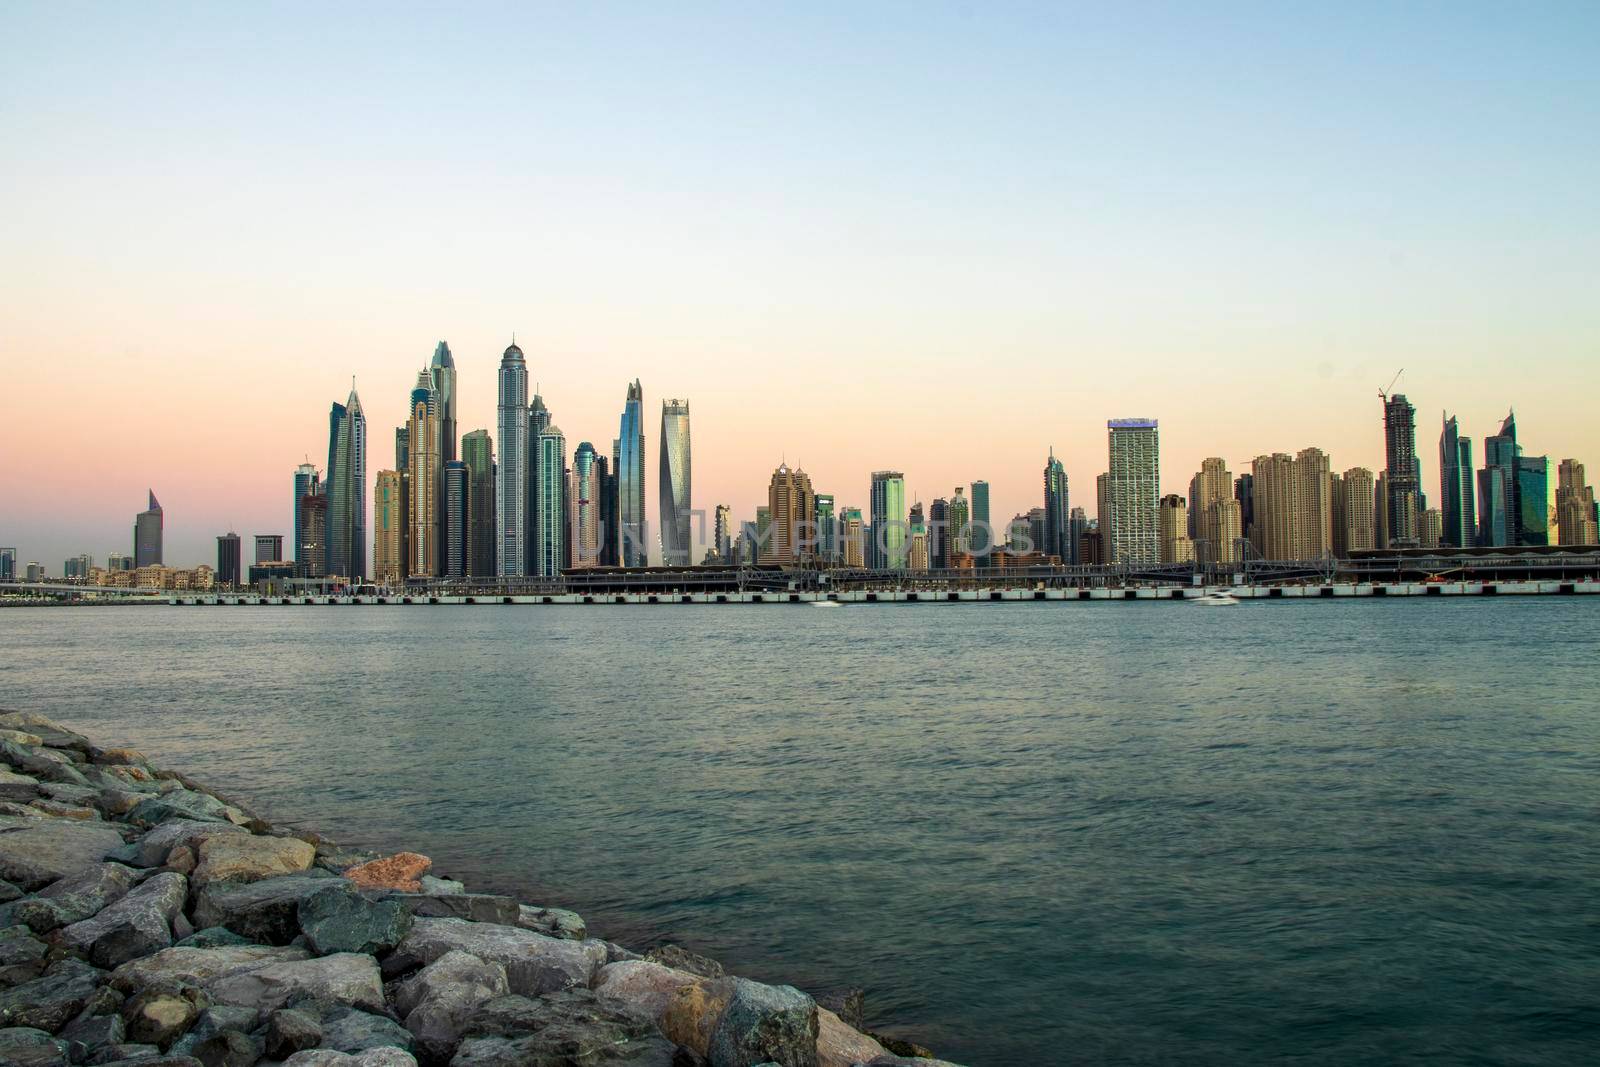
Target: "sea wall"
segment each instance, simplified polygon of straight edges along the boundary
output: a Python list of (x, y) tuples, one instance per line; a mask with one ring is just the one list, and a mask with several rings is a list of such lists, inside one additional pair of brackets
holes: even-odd
[(460, 882), (435, 876), (425, 855), (358, 853), (313, 833), (274, 827), (242, 803), (174, 771), (157, 769), (132, 749), (106, 748), (37, 714), (0, 712), (0, 1067), (121, 1067), (574, 1067), (937, 1066), (923, 1051), (875, 1039), (793, 986), (765, 984), (726, 974), (720, 964), (671, 945), (639, 953), (594, 936), (576, 913), (472, 891)]

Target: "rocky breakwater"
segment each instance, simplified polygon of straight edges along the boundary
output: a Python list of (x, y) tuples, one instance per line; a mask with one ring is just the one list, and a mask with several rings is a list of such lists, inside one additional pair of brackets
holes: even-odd
[(634, 1067), (849, 1067), (939, 1063), (896, 1056), (799, 990), (723, 974), (719, 966), (676, 949), (644, 956), (589, 935), (578, 915), (468, 890), (461, 883), (434, 877), (424, 856), (358, 854), (311, 834), (273, 827), (244, 806), (176, 772), (154, 769), (137, 751), (105, 748), (38, 715), (4, 712), (0, 727), (0, 1066), (135, 1065), (145, 1067), (572, 1067), (613, 1064)]

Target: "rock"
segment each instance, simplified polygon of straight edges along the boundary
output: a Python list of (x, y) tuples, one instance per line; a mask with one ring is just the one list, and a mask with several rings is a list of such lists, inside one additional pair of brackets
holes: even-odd
[(92, 747), (87, 738), (56, 723), (52, 720), (35, 712), (0, 712), (0, 729), (19, 731), (38, 738), (37, 743), (53, 748), (74, 750), (87, 755)]
[(421, 893), (432, 895), (444, 895), (465, 893), (466, 888), (464, 883), (456, 880), (439, 878), (428, 875), (423, 875), (418, 879)]
[(22, 890), (10, 882), (0, 879), (0, 904), (8, 903), (22, 897), (24, 894)]
[(702, 1055), (708, 1055), (713, 1033), (733, 995), (733, 982), (727, 978), (695, 978), (693, 982), (679, 988), (656, 1017), (657, 1026), (667, 1038)]
[(0, 928), (0, 967), (35, 961), (43, 958), (48, 950), (46, 945), (32, 936), (28, 927), (19, 925)]
[(0, 1025), (31, 1027), (55, 1033), (80, 1014), (101, 984), (105, 973), (76, 959), (66, 958), (51, 964), (39, 978), (0, 992)]
[(186, 1038), (202, 1039), (225, 1030), (249, 1032), (255, 1029), (258, 1021), (258, 1013), (252, 1008), (227, 1005), (213, 1005), (203, 1010)]
[(96, 803), (99, 808), (109, 816), (125, 815), (145, 799), (146, 795), (140, 792), (118, 787), (100, 789)]
[(8, 741), (0, 740), (0, 760), (18, 772), (43, 782), (80, 785), (87, 784), (87, 780), (76, 768), (70, 758), (61, 753), (49, 749), (18, 745)]
[(0, 924), (24, 923), (40, 934), (89, 918), (127, 893), (138, 882), (139, 872), (117, 863), (100, 863), (87, 868), (72, 876), (58, 880), (34, 895), (0, 907)]
[(587, 935), (586, 925), (577, 913), (563, 909), (522, 905), (514, 925), (561, 939), (580, 941), (585, 940)]
[(376, 889), (389, 889), (401, 892), (415, 893), (421, 890), (419, 878), (431, 868), (431, 859), (416, 853), (403, 852), (397, 854), (350, 867), (343, 872), (343, 876), (363, 888)]
[(463, 1027), (480, 1005), (509, 991), (505, 968), (498, 963), (486, 962), (457, 950), (445, 954), (399, 987), (394, 999), (396, 1009), (404, 1018), (406, 1028), (414, 1037), (419, 1057), (425, 1062), (447, 1062), (460, 1040)]
[(669, 943), (650, 950), (644, 957), (649, 960), (677, 970), (708, 978), (724, 977), (724, 968), (719, 962), (704, 956), (692, 952), (678, 945)]
[[(659, 1018), (677, 998), (680, 991), (699, 982), (699, 978), (695, 975), (646, 960), (607, 963), (600, 971), (594, 987), (599, 996), (626, 1003), (652, 1019)], [(709, 1041), (709, 1027), (706, 1032)]]
[(865, 1031), (865, 990), (858, 988), (854, 988), (816, 997), (820, 1009), (825, 1008), (835, 1013), (845, 1025), (860, 1031)]
[(187, 1032), (210, 1002), (206, 994), (197, 986), (182, 982), (170, 981), (152, 985), (140, 991), (123, 1005), (122, 1016), (128, 1037), (135, 1042), (165, 1047)]
[(597, 941), (579, 942), (559, 940), (519, 928), (447, 918), (418, 918), (412, 930), (393, 955), (429, 964), (456, 948), (484, 961), (499, 963), (506, 968), (510, 989), (518, 994), (538, 995), (572, 987), (588, 987), (605, 957), (605, 947)]
[(403, 940), (413, 925), (412, 914), (403, 902), (393, 899), (371, 899), (352, 890), (348, 883), (335, 879), (325, 879), (330, 885), (299, 900), (297, 907), (297, 922), (312, 950), (318, 954), (356, 952), (377, 955), (387, 953)]
[(925, 1057), (904, 1057), (891, 1054), (885, 1054), (866, 1061), (868, 1067), (960, 1067), (960, 1065), (947, 1061)]
[(192, 936), (195, 932), (193, 925), (180, 910), (173, 918), (171, 926), (171, 934), (174, 944)]
[(674, 1045), (660, 1036), (648, 1018), (616, 1002), (599, 998), (590, 990), (575, 988), (535, 999), (510, 995), (489, 1001), (467, 1022), (465, 1037), (451, 1063), (452, 1067), (559, 1067), (567, 1065), (613, 1064), (634, 1067), (670, 1067), (683, 1061)]
[(146, 798), (127, 813), (124, 819), (134, 825), (150, 829), (173, 818), (195, 821), (228, 822), (227, 806), (209, 795), (180, 788), (163, 794)]
[(40, 889), (57, 880), (78, 874), (98, 864), (113, 850), (122, 846), (123, 840), (117, 829), (101, 823), (41, 818), (34, 819), (0, 816), (0, 877), (30, 891)]
[(607, 963), (643, 960), (643, 956), (614, 943), (607, 941), (603, 942), (607, 951)]
[(234, 1030), (222, 1030), (198, 1041), (187, 1051), (205, 1067), (251, 1067), (262, 1056), (262, 1046), (260, 1040)]
[(886, 1051), (880, 1043), (848, 1025), (834, 1012), (818, 1007), (817, 1012), (818, 1027), (816, 1043), (816, 1057), (817, 1067), (848, 1067), (884, 1055)]
[(193, 849), (186, 846), (180, 846), (172, 849), (168, 854), (165, 866), (169, 870), (187, 875), (192, 874), (199, 863)]
[(417, 1067), (416, 1060), (408, 1053), (398, 1048), (385, 1046), (367, 1050), (353, 1055), (346, 1054), (326, 1049), (316, 1049), (299, 1052), (284, 1062), (282, 1067)]
[(237, 972), (206, 983), (206, 989), (217, 1002), (253, 1007), (262, 1012), (274, 1011), (302, 997), (323, 1001), (345, 1004), (373, 1011), (383, 1011), (384, 996), (377, 962), (369, 955), (351, 953), (340, 953), (313, 959), (274, 963), (260, 968)]
[[(223, 927), (215, 926), (198, 930), (175, 941), (176, 947), (195, 948), (211, 948), (252, 944), (247, 939)], [(174, 933), (176, 934), (176, 919)]]
[(335, 873), (343, 873), (345, 870), (383, 858), (381, 853), (366, 850), (345, 848), (328, 842), (323, 842), (317, 846), (317, 866)]
[(174, 917), (180, 915), (187, 893), (187, 881), (180, 873), (162, 873), (148, 880), (91, 918), (68, 926), (62, 933), (63, 944), (86, 953), (98, 967), (113, 968), (133, 959), (154, 953), (171, 945), (171, 930)]
[(79, 1043), (89, 1050), (122, 1044), (126, 1036), (125, 1026), (120, 1013), (102, 1014), (80, 1014), (61, 1031), (61, 1038)]
[(89, 752), (90, 760), (96, 764), (117, 766), (136, 765), (142, 767), (148, 767), (148, 761), (140, 750), (125, 747), (119, 748), (101, 749), (92, 747)]
[(323, 1037), (322, 1027), (319, 1020), (306, 1012), (290, 1009), (281, 1009), (272, 1013), (267, 1025), (264, 1046), (265, 1055), (272, 1060), (284, 1060), (297, 1052), (319, 1046)]
[(817, 1007), (811, 997), (790, 986), (772, 986), (734, 977), (732, 996), (713, 1030), (707, 1056), (712, 1067), (741, 1067), (768, 1059), (785, 1067), (817, 1067), (819, 1025)]
[(114, 1046), (108, 1046), (96, 1052), (87, 1062), (96, 1067), (106, 1067), (110, 1065), (139, 1064), (139, 1067), (151, 1067), (155, 1064), (181, 1064), (185, 1067), (199, 1063), (185, 1056), (175, 1061), (162, 1055), (161, 1050), (153, 1045), (133, 1043), (125, 1043)]
[(57, 1038), (43, 1031), (27, 1027), (0, 1027), (0, 1060), (21, 1067), (66, 1067), (72, 1050), (70, 1041)]
[(470, 894), (463, 892), (431, 893), (399, 894), (394, 898), (403, 902), (411, 914), (417, 917), (450, 917), (509, 926), (519, 925), (520, 905), (510, 897), (486, 894)]
[(26, 803), (38, 797), (41, 791), (40, 784), (36, 778), (0, 768), (0, 799), (15, 801)]
[(100, 813), (94, 808), (69, 804), (47, 799), (35, 799), (29, 803), (29, 806), (49, 817), (73, 819), (83, 821), (100, 820)]
[(305, 949), (289, 947), (270, 947), (252, 944), (209, 948), (173, 947), (144, 958), (123, 964), (111, 974), (111, 983), (114, 988), (129, 993), (159, 982), (172, 981), (203, 985), (227, 976), (275, 964), (308, 959)]
[(313, 846), (297, 839), (239, 834), (222, 834), (203, 839), (198, 844), (198, 865), (193, 872), (197, 886), (217, 881), (248, 882), (302, 872), (310, 867), (316, 853)]
[(39, 735), (13, 729), (0, 729), (0, 739), (20, 745), (43, 746), (43, 740)]
[(413, 1038), (409, 1031), (387, 1016), (375, 1014), (352, 1008), (336, 1007), (322, 1014), (322, 1046), (349, 1054), (386, 1046), (400, 1048), (410, 1053), (413, 1046)]
[(213, 882), (202, 887), (196, 896), (192, 919), (197, 927), (223, 926), (255, 942), (279, 945), (290, 943), (299, 933), (297, 913), (300, 900), (328, 887), (334, 876), (323, 874), (289, 875), (247, 883)]
[(230, 823), (179, 818), (174, 818), (163, 822), (146, 832), (139, 843), (137, 866), (157, 867), (167, 863), (170, 851), (182, 847), (197, 848), (210, 838), (248, 835), (247, 831)]

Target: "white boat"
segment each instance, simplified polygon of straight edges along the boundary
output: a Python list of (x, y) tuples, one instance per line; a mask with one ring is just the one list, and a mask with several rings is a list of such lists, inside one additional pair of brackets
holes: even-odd
[(1213, 591), (1187, 601), (1187, 603), (1197, 606), (1232, 606), (1241, 603), (1238, 599), (1224, 591)]
[(840, 606), (839, 602), (834, 600), (815, 600), (809, 602), (813, 607), (824, 608), (835, 608)]

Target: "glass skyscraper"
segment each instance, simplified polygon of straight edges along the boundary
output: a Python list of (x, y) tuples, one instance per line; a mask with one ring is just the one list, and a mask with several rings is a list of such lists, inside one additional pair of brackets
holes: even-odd
[(988, 554), (995, 546), (996, 538), (991, 521), (989, 484), (984, 480), (976, 480), (970, 485), (971, 501), (970, 531), (968, 536), (969, 550), (978, 555)]
[(474, 577), (494, 577), (496, 573), (495, 468), (492, 440), (487, 430), (479, 428), (461, 437), (461, 457), (469, 472), (467, 552), (467, 573)]
[(148, 508), (136, 516), (134, 535), (134, 557), (135, 567), (163, 564), (163, 539), (164, 513), (152, 490), (148, 490)]
[(366, 421), (353, 383), (346, 404), (333, 403), (331, 411), (328, 462), (326, 470), (326, 491), (328, 498), (328, 572), (357, 582), (367, 576), (366, 473)]
[(443, 528), (445, 545), (443, 574), (451, 578), (462, 578), (469, 574), (470, 503), (470, 472), (465, 462), (451, 461), (444, 464)]
[(1038, 548), (1045, 554), (1057, 556), (1062, 564), (1073, 563), (1073, 546), (1071, 541), (1069, 524), (1070, 512), (1067, 475), (1063, 465), (1051, 449), (1043, 473), (1044, 493), (1044, 519), (1043, 542)]
[(1470, 438), (1459, 435), (1457, 418), (1448, 415), (1444, 420), (1440, 443), (1440, 471), (1441, 493), (1440, 509), (1442, 522), (1441, 544), (1454, 547), (1469, 547), (1476, 543), (1477, 535), (1472, 447)]
[(294, 475), (292, 533), (295, 563), (302, 563), (302, 546), (307, 543), (306, 518), (303, 502), (306, 498), (320, 494), (321, 486), (318, 472), (314, 465), (307, 463), (297, 466)]
[(617, 486), (617, 531), (620, 565), (627, 567), (647, 566), (649, 562), (645, 497), (645, 445), (642, 408), (643, 402), (642, 386), (637, 379), (628, 386), (624, 411), (621, 417), (618, 437), (614, 443), (613, 453)]
[(872, 561), (869, 565), (878, 569), (904, 570), (907, 562), (907, 538), (904, 475), (897, 471), (876, 471), (871, 475), (870, 496), (870, 509), (872, 536), (869, 547)]
[(504, 351), (498, 373), (497, 436), (500, 448), (499, 462), (495, 470), (496, 573), (503, 578), (525, 576), (529, 553), (528, 534), (529, 515), (527, 510), (529, 445), (527, 411), (527, 369), (522, 350), (513, 343)]
[(533, 574), (541, 577), (556, 578), (567, 565), (567, 552), (565, 439), (560, 429), (547, 421), (539, 433), (536, 443), (534, 513), (535, 517)]
[(1159, 498), (1159, 432), (1157, 419), (1136, 419), (1108, 420), (1108, 468), (1102, 523), (1107, 562), (1114, 564), (1156, 564), (1160, 559), (1158, 504)]
[(1418, 460), (1415, 447), (1414, 408), (1402, 393), (1386, 396), (1384, 404), (1386, 459), (1385, 477), (1388, 542), (1384, 547), (1405, 548), (1420, 546), (1421, 523), (1426, 501), (1421, 493)]
[(660, 531), (663, 565), (684, 566), (692, 564), (691, 495), (691, 442), (689, 402), (675, 400), (663, 401), (661, 421), (661, 447), (659, 479)]
[(1510, 413), (1503, 421), (1499, 433), (1486, 438), (1484, 448), (1485, 467), (1478, 473), (1478, 543), (1485, 547), (1503, 547), (1519, 544), (1518, 520), (1520, 516), (1517, 467), (1521, 449), (1517, 444), (1514, 413)]

